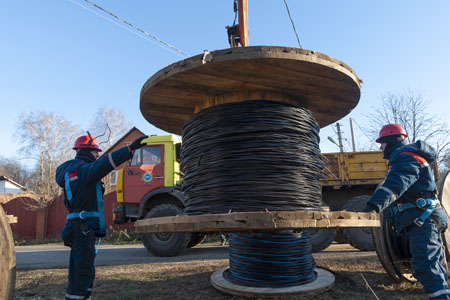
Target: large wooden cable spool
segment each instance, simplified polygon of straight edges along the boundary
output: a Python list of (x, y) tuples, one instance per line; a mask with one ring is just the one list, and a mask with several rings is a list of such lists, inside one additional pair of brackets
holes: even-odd
[[(143, 117), (160, 129), (177, 134), (185, 133), (188, 121), (195, 120), (199, 124), (205, 114), (211, 120), (223, 120), (224, 123), (213, 122), (212, 132), (198, 126), (201, 135), (190, 134), (195, 137), (200, 136), (205, 140), (216, 138), (205, 151), (203, 147), (187, 158), (196, 157), (202, 151), (211, 153), (217, 148), (226, 150), (222, 156), (235, 164), (236, 158), (229, 159), (235, 148), (220, 143), (239, 132), (237, 147), (242, 150), (241, 143), (255, 137), (247, 135), (249, 127), (240, 123), (269, 102), (285, 107), (287, 102), (292, 107), (309, 110), (314, 116), (314, 131), (318, 140), (318, 129), (344, 117), (357, 105), (360, 95), (360, 82), (353, 70), (343, 63), (326, 55), (312, 51), (294, 48), (258, 46), (219, 50), (198, 55), (173, 64), (159, 71), (148, 80), (142, 89), (140, 106)], [(281, 229), (297, 229), (325, 227), (338, 227), (356, 216), (359, 221), (374, 221), (375, 217), (365, 214), (349, 213), (345, 215), (323, 214), (319, 212), (297, 211), (268, 211), (262, 205), (254, 206), (266, 197), (281, 198), (285, 204), (287, 198), (280, 197), (280, 188), (272, 184), (275, 188), (256, 196), (248, 206), (240, 205), (237, 213), (223, 214), (223, 209), (210, 209), (210, 202), (201, 202), (202, 209), (193, 209), (192, 215), (138, 221), (135, 226), (139, 232), (175, 232), (180, 230), (193, 232), (262, 231), (277, 232)], [(190, 161), (184, 165), (194, 166), (185, 176), (186, 197), (197, 203), (212, 197), (201, 197), (197, 190), (188, 196), (188, 187), (197, 186), (192, 174), (206, 174), (205, 187), (211, 187), (208, 175), (212, 169)], [(247, 197), (238, 195), (233, 201), (224, 187), (236, 187), (241, 185), (229, 183), (234, 174), (228, 174), (224, 185), (211, 192), (216, 195), (221, 194), (217, 198), (239, 204), (255, 196), (254, 188), (245, 187), (237, 192), (248, 191)], [(250, 164), (238, 164), (243, 174), (260, 174), (254, 171), (253, 166), (262, 161), (274, 160), (274, 156), (264, 156), (266, 152), (255, 159), (252, 155), (238, 157), (252, 157)], [(218, 142), (217, 136), (203, 135), (205, 131), (214, 135), (223, 123), (236, 125), (227, 127), (226, 138)], [(250, 123), (257, 128), (272, 128), (268, 125), (260, 125), (261, 118), (258, 114)], [(237, 108), (231, 115), (238, 116), (239, 121), (232, 123), (224, 108)], [(282, 114), (278, 111), (266, 118), (271, 125)], [(183, 150), (190, 149), (191, 144), (204, 145), (186, 138)], [(276, 236), (262, 234), (257, 242), (267, 242)], [(287, 205), (287, 210), (302, 210), (312, 206), (307, 203), (297, 208)], [(283, 155), (295, 153), (302, 143), (288, 149)], [(297, 239), (301, 236), (279, 233), (278, 237)], [(257, 240), (249, 237), (242, 242), (242, 248)], [(254, 179), (249, 182), (268, 184), (267, 177), (261, 176), (264, 180)], [(274, 130), (282, 129), (289, 119), (283, 114), (282, 124)], [(252, 270), (249, 281), (256, 281), (259, 274)], [(314, 141), (315, 149), (304, 153), (319, 153), (318, 142)], [(211, 107), (217, 107), (220, 113), (212, 115)], [(298, 126), (287, 125), (289, 134)], [(301, 246), (307, 253), (309, 240), (305, 238), (307, 244)], [(223, 170), (236, 170), (228, 163)], [(237, 268), (230, 264), (230, 272), (237, 273)], [(288, 174), (303, 174), (298, 168)], [(320, 289), (327, 289), (333, 283), (328, 283)], [(292, 140), (302, 140), (295, 133)], [(263, 297), (264, 291), (253, 291)], [(205, 165), (213, 159), (204, 158)], [(276, 145), (270, 140), (264, 145)], [(354, 221), (346, 226), (358, 226)], [(254, 150), (254, 143), (246, 148)], [(185, 213), (191, 212), (189, 203)], [(294, 159), (294, 165), (303, 160)], [(310, 180), (319, 186), (318, 180)], [(310, 177), (318, 176), (320, 170)], [(274, 251), (282, 246), (275, 245)], [(300, 117), (303, 122), (307, 117)], [(263, 259), (262, 262), (273, 263)], [(238, 114), (238, 109), (244, 114)]]
[(344, 117), (357, 105), (360, 97), (360, 80), (352, 69), (344, 63), (324, 54), (314, 51), (294, 48), (273, 46), (255, 46), (251, 47), (233, 48), (208, 52), (177, 62), (162, 69), (149, 78), (141, 90), (140, 109), (145, 119), (158, 128), (176, 134), (181, 134), (181, 128), (194, 114), (206, 108), (226, 103), (253, 100), (269, 100), (289, 103), (310, 110), (320, 127), (326, 126)]
[(15, 218), (12, 218), (6, 215), (4, 211), (2, 206), (0, 204), (0, 272), (1, 276), (0, 285), (0, 299), (12, 299), (15, 284), (16, 274), (16, 259), (14, 247), (14, 241), (10, 225), (10, 222), (16, 222)]
[[(141, 90), (140, 109), (145, 119), (158, 128), (176, 134), (181, 134), (181, 128), (194, 114), (205, 108), (226, 103), (253, 100), (271, 100), (285, 102), (308, 109), (312, 112), (320, 127), (326, 126), (344, 117), (357, 105), (360, 97), (360, 80), (352, 69), (344, 63), (329, 56), (315, 51), (287, 47), (267, 46), (248, 47), (223, 49), (194, 56), (165, 67), (148, 79)], [(183, 231), (186, 224), (173, 226), (168, 230), (165, 217), (137, 221), (136, 227), (139, 232), (154, 232)], [(333, 221), (327, 221), (327, 228), (373, 226), (360, 221), (360, 226), (343, 222), (345, 218), (351, 219), (358, 218), (358, 213), (348, 213)], [(213, 231), (220, 231), (218, 224), (225, 230), (233, 230), (224, 223), (215, 223)], [(198, 216), (183, 216), (182, 223), (187, 218), (191, 224), (198, 222)], [(321, 228), (321, 226), (304, 225), (303, 228)], [(202, 230), (207, 231), (208, 226), (203, 223)], [(297, 224), (289, 228), (296, 228), (302, 227)], [(221, 218), (216, 215), (205, 218)], [(192, 231), (197, 231), (192, 227), (188, 227)], [(269, 229), (274, 227), (267, 225)], [(158, 226), (159, 221), (163, 222)]]

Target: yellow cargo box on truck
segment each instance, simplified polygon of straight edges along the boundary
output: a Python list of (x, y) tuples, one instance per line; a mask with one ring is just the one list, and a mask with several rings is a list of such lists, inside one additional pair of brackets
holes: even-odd
[(335, 189), (340, 189), (345, 186), (353, 186), (376, 185), (382, 180), (383, 180), (388, 169), (387, 162), (383, 157), (383, 153), (380, 151), (372, 151), (370, 152), (354, 152), (328, 153), (322, 154), (326, 165), (326, 168), (324, 174), (321, 179), (321, 185), (324, 187), (331, 187)]
[[(320, 180), (322, 187), (322, 200), (327, 205), (331, 211), (345, 210), (352, 211), (360, 211), (364, 208), (366, 203), (370, 196), (375, 190), (379, 183), (383, 181), (388, 169), (387, 160), (383, 159), (383, 153), (380, 151), (369, 151), (367, 152), (355, 152), (323, 153), (322, 155), (326, 166), (323, 172)], [(361, 250), (373, 250), (374, 247), (370, 230), (358, 228), (350, 228), (342, 231), (334, 229), (320, 230), (311, 230), (311, 242), (313, 247), (313, 251), (317, 252), (329, 246), (335, 239), (341, 242), (348, 242), (353, 246)]]
[[(147, 145), (140, 149), (136, 150), (132, 159), (118, 174), (116, 190), (118, 202), (123, 204), (114, 210), (114, 220), (116, 224), (122, 224), (129, 221), (133, 222), (140, 219), (181, 214), (184, 206), (184, 200), (182, 190), (182, 174), (180, 170), (180, 162), (181, 142), (180, 138), (174, 135), (151, 136), (143, 141)], [(357, 211), (363, 208), (368, 198), (383, 179), (387, 169), (386, 161), (382, 157), (382, 152), (352, 152), (348, 153), (327, 153), (323, 155), (326, 166), (321, 180), (323, 201), (332, 210), (338, 210), (345, 209), (353, 211)], [(205, 234), (199, 233), (152, 233), (143, 235), (143, 242), (148, 251), (157, 256), (172, 256), (176, 255), (185, 248), (195, 246), (205, 238)], [(343, 233), (354, 246), (364, 250), (373, 248), (370, 232), (359, 229), (350, 229)], [(313, 251), (319, 251), (329, 246), (336, 236), (336, 229), (311, 231)], [(370, 245), (365, 244), (369, 238)]]

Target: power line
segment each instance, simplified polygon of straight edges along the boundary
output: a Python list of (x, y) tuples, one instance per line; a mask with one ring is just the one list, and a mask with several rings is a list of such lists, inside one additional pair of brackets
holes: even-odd
[(303, 49), (300, 43), (300, 41), (296, 30), (295, 25), (290, 14), (289, 8), (286, 0), (284, 0), (284, 1), (287, 11), (289, 18), (293, 27), (293, 29), (295, 33), (299, 46), (300, 49)]
[[(97, 15), (119, 26), (120, 27), (125, 29), (136, 35), (149, 41), (173, 53), (182, 57), (190, 57), (189, 54), (173, 46), (150, 34), (136, 26), (121, 18), (117, 16), (105, 9), (92, 2), (85, 0), (84, 1), (97, 8), (107, 13), (113, 17), (126, 24), (130, 26), (155, 40), (159, 42), (158, 43), (146, 37), (140, 35), (119, 23), (115, 22), (96, 12), (88, 8), (73, 0), (68, 0), (71, 2)], [(166, 45), (165, 47), (160, 44)], [(167, 47), (171, 48), (170, 49), (166, 48)]]
[(190, 57), (190, 55), (183, 51), (173, 46), (150, 34), (136, 26), (121, 18), (115, 15), (107, 10), (88, 0), (83, 0), (86, 2), (103, 11), (109, 14), (113, 17), (132, 27), (146, 35), (154, 39), (168, 47), (174, 50), (179, 52), (187, 57)]
[(352, 119), (354, 122), (362, 132), (368, 139), (371, 143), (373, 146), (373, 139), (369, 138), (369, 137), (365, 132), (359, 125), (354, 118)]

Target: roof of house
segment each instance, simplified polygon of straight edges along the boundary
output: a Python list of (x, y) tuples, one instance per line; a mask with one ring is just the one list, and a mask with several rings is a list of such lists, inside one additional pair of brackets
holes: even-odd
[(0, 181), (7, 181), (11, 183), (24, 190), (28, 190), (25, 187), (18, 183), (12, 180), (5, 176), (1, 175), (0, 176)]

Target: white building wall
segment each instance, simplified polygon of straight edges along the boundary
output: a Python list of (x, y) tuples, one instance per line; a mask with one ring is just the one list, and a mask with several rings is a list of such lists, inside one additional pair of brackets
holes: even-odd
[(11, 183), (7, 181), (0, 181), (0, 193), (19, 193), (24, 192), (24, 190)]

